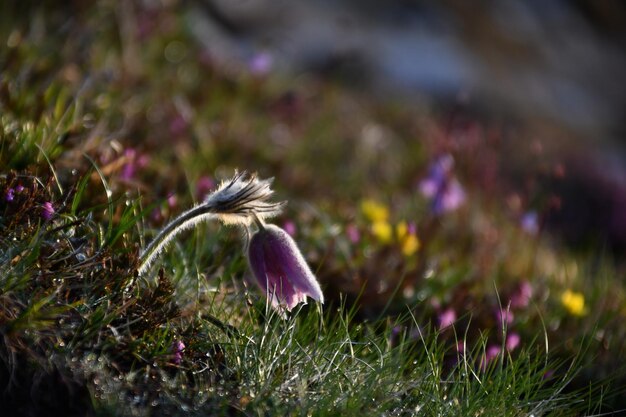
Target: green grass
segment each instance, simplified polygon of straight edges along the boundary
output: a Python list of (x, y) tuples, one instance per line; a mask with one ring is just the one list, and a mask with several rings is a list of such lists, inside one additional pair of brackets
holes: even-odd
[[(483, 138), (478, 150), (459, 142), (455, 155), (458, 175), (469, 197), (459, 210), (435, 217), (416, 185), (441, 147), (442, 114), (394, 101), (377, 102), (325, 79), (293, 79), (278, 75), (258, 80), (241, 69), (233, 73), (207, 62), (186, 26), (185, 6), (177, 3), (152, 11), (137, 6), (132, 15), (115, 3), (103, 1), (68, 12), (54, 4), (6, 4), (0, 16), (0, 73), (0, 406), (16, 415), (321, 415), (578, 416), (624, 409), (625, 373), (620, 359), (626, 352), (624, 266), (591, 244), (587, 251), (572, 252), (547, 235), (528, 235), (518, 225), (520, 210), (539, 209), (528, 202), (548, 199), (539, 188), (528, 192), (507, 177), (508, 145), (499, 148)], [(277, 199), (290, 202), (278, 225), (293, 221), (296, 240), (323, 287), (327, 304), (301, 306), (285, 320), (268, 308), (249, 271), (244, 251), (245, 234), (238, 228), (206, 223), (176, 239), (148, 276), (136, 276), (139, 253), (165, 223), (203, 197), (195, 187), (203, 177), (227, 178), (236, 167), (276, 178)], [(372, 198), (386, 208), (392, 228), (404, 221), (416, 223), (421, 247), (409, 256), (403, 252), (403, 238), (394, 231), (388, 242), (376, 234), (360, 203)], [(534, 291), (527, 306), (510, 307), (515, 319), (503, 327), (494, 312), (507, 307), (522, 282), (530, 282)], [(584, 294), (586, 315), (572, 314), (560, 300), (566, 288)], [(549, 158), (530, 164), (522, 150), (512, 165), (528, 167), (523, 178), (536, 181)], [(484, 152), (494, 155), (501, 182), (489, 189), (485, 172)], [(143, 38), (124, 29), (125, 18), (159, 27)], [(164, 49), (176, 40), (187, 51), (177, 64), (163, 58)], [(456, 312), (455, 326), (441, 329), (437, 317), (448, 308)], [(506, 351), (506, 340), (511, 333), (520, 335), (521, 345)], [(177, 364), (172, 345), (181, 340), (186, 346)], [(495, 347), (504, 352), (486, 363), (484, 354)], [(510, 203), (512, 192), (522, 196), (521, 209)], [(56, 210), (49, 219), (45, 215), (47, 202)], [(359, 239), (349, 238), (349, 230), (358, 231)]]

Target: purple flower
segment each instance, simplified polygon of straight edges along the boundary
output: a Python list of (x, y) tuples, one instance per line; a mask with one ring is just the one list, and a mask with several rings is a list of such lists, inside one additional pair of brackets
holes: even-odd
[(505, 344), (507, 351), (511, 351), (516, 349), (520, 344), (521, 342), (521, 338), (519, 334), (514, 332), (510, 332), (507, 336)]
[(501, 352), (501, 347), (497, 345), (492, 345), (488, 346), (486, 351), (485, 353), (485, 357), (487, 362), (491, 362), (492, 360), (496, 359)]
[(530, 302), (532, 295), (533, 291), (532, 287), (528, 281), (522, 281), (519, 286), (515, 293), (511, 297), (511, 307), (516, 308), (524, 308), (528, 306)]
[(456, 178), (453, 177), (452, 170), (454, 165), (454, 161), (451, 155), (444, 155), (435, 161), (429, 170), (428, 176), (420, 182), (419, 187), (421, 193), (432, 201), (432, 210), (434, 214), (438, 215), (455, 210), (463, 204), (466, 197), (463, 188)]
[(293, 221), (289, 220), (285, 222), (284, 221), (283, 228), (290, 236), (295, 237), (297, 229), (295, 224)]
[(282, 229), (274, 225), (264, 225), (259, 231), (254, 234), (250, 241), (248, 251), (248, 259), (252, 270), (259, 284), (271, 301), (272, 306), (280, 311), (284, 309), (290, 311), (299, 303), (306, 302), (307, 295), (323, 304), (324, 298), (318, 283), (292, 238)]
[(167, 203), (169, 208), (173, 208), (176, 207), (177, 203), (177, 198), (176, 194), (170, 194), (167, 199)]
[(456, 320), (456, 315), (455, 311), (451, 308), (448, 308), (439, 314), (438, 319), (439, 324), (439, 328), (442, 330), (446, 328), (451, 326)]
[(360, 234), (359, 230), (357, 226), (353, 224), (349, 224), (346, 228), (346, 233), (351, 243), (355, 244), (359, 242), (360, 240)]
[(122, 171), (120, 175), (121, 179), (126, 180), (131, 180), (134, 178), (138, 168), (140, 169), (145, 167), (149, 163), (149, 158), (147, 155), (139, 154), (134, 148), (129, 148), (124, 151), (124, 156), (123, 156), (125, 163), (122, 168)]
[(509, 325), (513, 323), (514, 317), (513, 313), (508, 309), (504, 308), (500, 308), (500, 309), (496, 311), (496, 319), (498, 323), (499, 328), (503, 328), (503, 325)]
[(15, 190), (12, 188), (11, 188), (6, 192), (5, 196), (5, 200), (9, 202), (13, 201), (14, 200), (14, 196)]
[(182, 360), (183, 352), (186, 346), (185, 345), (182, 341), (178, 340), (172, 343), (171, 350), (173, 354), (172, 357), (172, 363), (177, 364), (175, 365), (180, 365), (180, 364)]
[(177, 114), (169, 121), (169, 130), (172, 136), (180, 136), (184, 134), (189, 126), (188, 120), (181, 114)]
[(124, 157), (126, 161), (122, 169), (121, 178), (125, 180), (129, 180), (133, 178), (135, 174), (136, 168), (135, 160), (136, 158), (136, 151), (133, 149), (126, 149), (124, 152)]
[(273, 58), (269, 53), (265, 52), (259, 52), (252, 57), (249, 63), (249, 69), (252, 74), (259, 76), (263, 76), (269, 73), (272, 67), (273, 63)]
[(54, 214), (55, 210), (51, 202), (45, 202), (42, 207), (42, 209), (41, 216), (46, 220), (50, 220)]
[(539, 227), (538, 214), (533, 211), (528, 212), (522, 216), (520, 223), (521, 228), (527, 233), (531, 235), (537, 235), (539, 231)]
[(491, 345), (487, 347), (486, 352), (482, 355), (479, 366), (482, 371), (486, 370), (488, 364), (498, 357), (501, 352), (501, 347), (497, 345)]
[(21, 185), (17, 185), (15, 189), (16, 192), (21, 193), (24, 189), (25, 188)]
[(199, 200), (204, 200), (207, 195), (208, 195), (209, 191), (213, 189), (216, 185), (214, 180), (207, 176), (203, 176), (198, 179), (196, 185), (196, 198)]

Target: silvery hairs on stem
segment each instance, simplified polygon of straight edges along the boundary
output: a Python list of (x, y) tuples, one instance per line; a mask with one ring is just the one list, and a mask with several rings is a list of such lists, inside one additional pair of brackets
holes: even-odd
[(279, 215), (285, 202), (269, 202), (268, 200), (273, 194), (271, 187), (273, 178), (262, 180), (258, 179), (256, 174), (249, 175), (244, 171), (240, 173), (236, 172), (232, 179), (222, 182), (218, 188), (206, 197), (203, 202), (186, 211), (170, 222), (140, 254), (140, 264), (137, 274), (142, 275), (146, 273), (152, 264), (174, 237), (183, 231), (192, 228), (201, 222), (217, 219), (226, 224), (238, 224), (248, 226), (257, 218), (262, 220)]

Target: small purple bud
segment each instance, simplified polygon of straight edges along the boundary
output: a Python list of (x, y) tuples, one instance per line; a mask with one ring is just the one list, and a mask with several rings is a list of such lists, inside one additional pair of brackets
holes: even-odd
[(173, 354), (172, 357), (172, 363), (178, 365), (182, 362), (183, 352), (186, 346), (185, 345), (182, 341), (178, 340), (172, 343), (171, 350)]
[(196, 198), (199, 200), (204, 200), (207, 195), (215, 186), (215, 181), (211, 178), (207, 176), (203, 176), (198, 179), (196, 185)]
[(14, 200), (14, 196), (15, 190), (12, 188), (11, 188), (6, 192), (5, 196), (5, 200), (9, 202), (13, 201)]
[(180, 114), (176, 114), (170, 121), (169, 125), (169, 129), (170, 133), (174, 136), (180, 136), (184, 134), (189, 125), (188, 121), (186, 120), (184, 116)]
[(253, 235), (249, 243), (248, 256), (249, 263), (258, 283), (271, 301), (273, 307), (280, 310), (285, 309), (290, 312), (299, 303), (306, 302), (307, 295), (323, 304), (324, 297), (317, 281), (293, 240), (285, 231), (278, 227), (270, 224), (265, 226)]
[(517, 290), (511, 297), (511, 307), (516, 308), (524, 308), (528, 306), (532, 297), (533, 291), (531, 284), (527, 281), (522, 281)]
[(163, 215), (161, 210), (159, 207), (155, 207), (152, 212), (150, 218), (155, 222), (160, 222), (164, 220)]
[(495, 316), (496, 314), (496, 319), (500, 328), (504, 325), (511, 325), (514, 319), (514, 314), (508, 309), (504, 308), (501, 308), (496, 311)]
[(482, 355), (479, 366), (480, 366), (480, 369), (484, 371), (487, 367), (490, 362), (497, 358), (500, 353), (501, 353), (501, 349), (500, 346), (495, 345), (491, 345), (487, 347), (486, 352)]
[(173, 208), (176, 207), (177, 203), (177, 198), (176, 194), (171, 194), (167, 199), (167, 203), (169, 208)]
[(439, 328), (442, 330), (446, 328), (451, 326), (455, 322), (457, 317), (455, 312), (452, 308), (448, 308), (439, 314), (438, 319), (439, 324)]
[(520, 224), (521, 228), (527, 233), (531, 235), (537, 235), (539, 231), (539, 218), (537, 212), (532, 211), (523, 215), (521, 219)]
[(21, 184), (16, 186), (15, 190), (17, 193), (21, 193), (24, 189), (24, 188)]
[(289, 220), (290, 221), (286, 221), (283, 225), (283, 229), (292, 237), (295, 237), (297, 229), (295, 224), (294, 222)]
[(360, 234), (359, 230), (357, 226), (353, 224), (349, 224), (346, 229), (346, 233), (351, 243), (356, 244), (360, 241)]
[(521, 342), (521, 338), (519, 334), (514, 332), (507, 334), (507, 340), (506, 338), (505, 346), (508, 351), (512, 351), (516, 349), (520, 344)]
[(453, 175), (453, 171), (454, 161), (451, 155), (443, 155), (432, 164), (429, 170), (428, 176), (421, 181), (419, 185), (419, 189), (424, 196), (432, 200), (432, 209), (434, 214), (438, 215), (456, 210), (465, 202), (466, 198), (465, 191), (457, 179)]
[(493, 360), (494, 359), (499, 355), (501, 351), (501, 347), (496, 345), (492, 345), (487, 348), (486, 353), (486, 358), (488, 362)]
[(269, 53), (265, 52), (259, 52), (253, 56), (249, 63), (249, 69), (252, 74), (259, 76), (263, 76), (267, 74), (271, 71), (273, 64), (273, 58)]
[(126, 149), (124, 153), (124, 157), (126, 161), (122, 169), (120, 177), (124, 180), (129, 180), (133, 178), (135, 174), (136, 168), (136, 161), (135, 163), (136, 155), (136, 151), (133, 149)]
[(50, 220), (54, 214), (55, 210), (51, 202), (45, 202), (42, 207), (42, 209), (41, 216), (46, 220)]

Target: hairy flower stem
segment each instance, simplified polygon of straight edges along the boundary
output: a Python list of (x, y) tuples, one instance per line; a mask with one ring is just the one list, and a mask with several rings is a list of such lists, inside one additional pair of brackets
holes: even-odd
[(261, 224), (263, 219), (279, 214), (284, 202), (267, 202), (274, 192), (270, 188), (271, 180), (259, 180), (255, 175), (249, 176), (244, 172), (236, 173), (232, 179), (223, 183), (200, 204), (186, 211), (169, 223), (156, 237), (140, 255), (140, 264), (137, 274), (142, 275), (147, 272), (150, 266), (160, 254), (168, 243), (177, 235), (183, 231), (191, 228), (202, 222), (217, 219), (227, 224), (237, 224), (248, 225), (254, 220)]
[(168, 224), (146, 248), (140, 253), (140, 265), (138, 269), (138, 274), (142, 275), (147, 272), (150, 266), (159, 255), (164, 248), (172, 239), (183, 231), (191, 228), (203, 221), (209, 221), (218, 217), (212, 206), (205, 204), (201, 204), (185, 212)]

